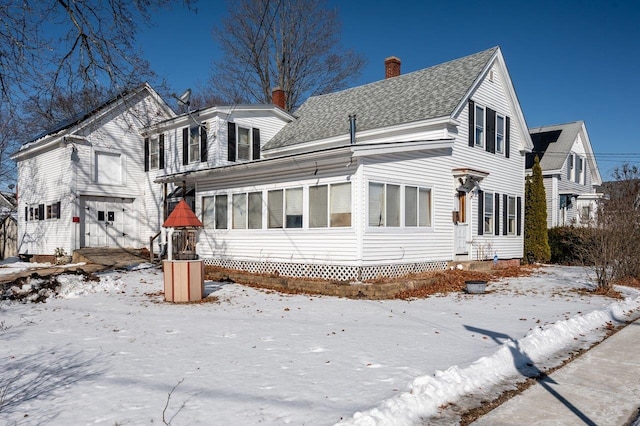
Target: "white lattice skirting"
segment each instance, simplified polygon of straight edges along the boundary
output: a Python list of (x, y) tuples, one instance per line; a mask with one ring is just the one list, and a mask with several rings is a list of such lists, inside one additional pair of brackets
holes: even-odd
[(420, 262), (416, 263), (363, 266), (355, 266), (320, 264), (287, 263), (273, 262), (244, 261), (215, 258), (202, 258), (205, 265), (223, 267), (223, 268), (246, 271), (252, 273), (275, 274), (282, 276), (301, 278), (315, 278), (338, 281), (363, 281), (385, 277), (398, 277), (414, 273), (428, 272), (447, 269), (448, 261)]

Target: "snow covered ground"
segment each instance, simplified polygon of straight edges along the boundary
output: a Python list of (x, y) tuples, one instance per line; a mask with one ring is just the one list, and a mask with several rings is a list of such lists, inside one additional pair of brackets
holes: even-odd
[(581, 294), (572, 290), (590, 286), (585, 269), (547, 266), (531, 277), (513, 278), (490, 284), (485, 295), (454, 294), (411, 301), (369, 301), (265, 292), (233, 284), (206, 282), (206, 289), (218, 302), (195, 304), (171, 304), (162, 302), (162, 272), (146, 264), (137, 270), (102, 273), (99, 282), (85, 282), (76, 275), (60, 275), (62, 286), (59, 296), (38, 304), (0, 301), (0, 423), (24, 425), (39, 424), (162, 424), (163, 420), (174, 425), (287, 424), (407, 424), (438, 414), (438, 408), (473, 392), (482, 398), (514, 383), (533, 369), (558, 364), (568, 353), (603, 339), (607, 323), (640, 317), (640, 292), (625, 288), (625, 301)]

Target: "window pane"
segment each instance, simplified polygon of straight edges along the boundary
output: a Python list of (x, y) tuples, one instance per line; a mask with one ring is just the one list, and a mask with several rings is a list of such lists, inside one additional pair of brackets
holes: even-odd
[(497, 115), (496, 118), (496, 151), (502, 153), (503, 151), (504, 129), (504, 117)]
[(343, 183), (341, 184), (337, 184), (331, 185), (331, 202), (330, 206), (331, 212), (331, 227), (347, 227), (351, 226), (351, 183)]
[(246, 229), (247, 218), (246, 209), (246, 194), (233, 194), (233, 200), (232, 223), (233, 229)]
[(516, 228), (516, 201), (515, 197), (509, 197), (508, 200), (508, 234), (515, 234)]
[(153, 169), (157, 169), (159, 166), (159, 139), (157, 137), (150, 139), (150, 168)]
[(431, 189), (419, 188), (419, 226), (427, 227), (431, 226)]
[(202, 197), (202, 217), (203, 227), (206, 228), (213, 229), (215, 225), (215, 197)]
[(493, 233), (493, 193), (484, 193), (484, 234)]
[(292, 189), (286, 189), (286, 228), (302, 228), (302, 211), (303, 207), (302, 198), (303, 193), (302, 188), (296, 188)]
[(309, 189), (309, 228), (327, 227), (328, 201), (328, 190), (326, 185), (322, 185), (320, 186), (311, 186)]
[(475, 144), (481, 146), (485, 145), (484, 144), (484, 110), (482, 107), (476, 106), (475, 115)]
[(283, 228), (283, 190), (277, 190), (273, 191), (268, 191), (268, 228)]
[(384, 193), (384, 184), (374, 183), (369, 183), (369, 226), (384, 226), (385, 222)]
[(238, 160), (250, 160), (250, 146), (249, 133), (249, 129), (238, 127)]
[(215, 229), (228, 229), (228, 217), (227, 213), (228, 209), (228, 204), (227, 195), (218, 195), (215, 199)]
[(262, 193), (260, 192), (249, 193), (248, 200), (248, 229), (262, 229)]
[(386, 213), (386, 217), (387, 221), (386, 225), (396, 227), (400, 226), (400, 187), (396, 185), (387, 185)]
[(189, 152), (189, 162), (196, 162), (200, 161), (200, 140), (199, 136), (200, 130), (199, 125), (190, 127)]
[(405, 189), (405, 226), (410, 227), (417, 226), (417, 187), (413, 187), (407, 186)]

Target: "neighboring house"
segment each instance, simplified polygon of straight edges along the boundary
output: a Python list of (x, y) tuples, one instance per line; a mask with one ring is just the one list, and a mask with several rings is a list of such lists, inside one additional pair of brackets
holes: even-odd
[[(445, 268), (450, 260), (521, 259), (523, 252), (523, 214), (525, 154), (534, 148), (500, 49), (496, 48), (401, 76), (399, 59), (392, 57), (385, 62), (387, 79), (335, 93), (310, 97), (292, 117), (278, 109), (264, 110), (271, 118), (270, 135), (262, 125), (241, 116), (246, 107), (201, 112), (178, 117), (145, 129), (150, 153), (162, 152), (163, 141), (171, 146), (163, 167), (154, 159), (148, 179), (175, 188), (193, 189), (196, 213), (205, 225), (198, 238), (197, 251), (206, 264), (259, 272), (340, 280), (365, 279)], [(199, 124), (219, 142), (213, 149), (207, 144), (208, 164), (202, 164), (202, 133), (197, 130)], [(258, 144), (254, 125), (260, 129)], [(273, 122), (283, 125), (281, 131)]]
[(17, 211), (16, 209), (17, 203), (15, 194), (7, 192), (0, 192), (0, 260), (17, 255)]
[(176, 115), (147, 83), (132, 90), (123, 92), (94, 110), (67, 122), (27, 142), (11, 157), (17, 162), (19, 195), (18, 214), (18, 248), (20, 254), (52, 256), (58, 247), (69, 254), (80, 247), (126, 247), (141, 248), (149, 245), (149, 238), (157, 232), (162, 222), (159, 196), (155, 191), (157, 186), (150, 181), (144, 169), (144, 142), (140, 132), (143, 127)]
[(597, 193), (595, 187), (601, 185), (602, 181), (584, 121), (578, 121), (569, 123), (529, 129), (534, 147), (533, 151), (527, 155), (526, 162), (527, 174), (530, 174), (536, 155), (540, 160), (546, 194), (547, 208), (547, 222), (549, 228), (558, 226), (573, 225), (585, 225), (593, 221), (595, 217), (597, 202), (601, 195)]

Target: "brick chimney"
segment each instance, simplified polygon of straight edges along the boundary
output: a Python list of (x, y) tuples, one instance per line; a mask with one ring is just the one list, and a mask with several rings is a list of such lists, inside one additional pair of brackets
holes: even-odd
[(278, 86), (272, 90), (272, 103), (277, 106), (283, 109), (285, 109), (285, 94), (284, 90), (280, 87)]
[(400, 67), (401, 63), (400, 59), (394, 56), (392, 56), (385, 59), (385, 79), (399, 76), (401, 73)]

